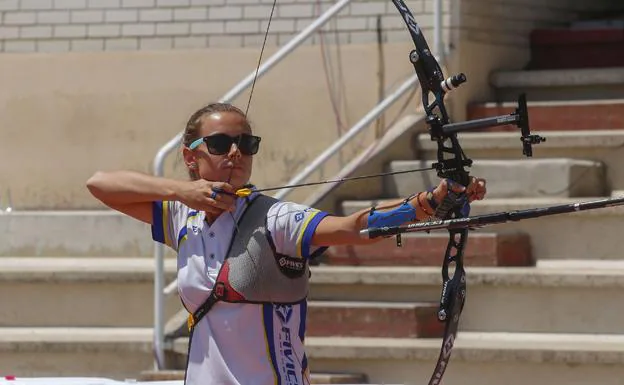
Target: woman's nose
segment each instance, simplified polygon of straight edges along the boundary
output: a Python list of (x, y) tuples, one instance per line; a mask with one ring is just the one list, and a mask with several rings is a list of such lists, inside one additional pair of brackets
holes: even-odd
[(228, 154), (228, 157), (233, 158), (238, 158), (242, 155), (238, 146), (236, 143), (232, 143), (230, 150)]

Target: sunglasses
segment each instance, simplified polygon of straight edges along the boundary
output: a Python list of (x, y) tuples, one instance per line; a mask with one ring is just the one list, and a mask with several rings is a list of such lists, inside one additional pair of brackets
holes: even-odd
[(236, 144), (238, 148), (243, 155), (253, 155), (258, 152), (261, 139), (260, 137), (247, 134), (242, 134), (238, 136), (232, 137), (225, 134), (216, 134), (200, 138), (192, 142), (189, 147), (192, 151), (199, 146), (202, 142), (206, 143), (207, 148), (209, 153), (215, 155), (225, 155), (230, 151), (232, 144)]

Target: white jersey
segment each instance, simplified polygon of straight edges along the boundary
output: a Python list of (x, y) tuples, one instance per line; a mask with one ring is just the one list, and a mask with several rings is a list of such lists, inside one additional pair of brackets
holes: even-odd
[[(307, 301), (294, 305), (248, 304), (218, 302), (195, 327), (191, 339), (185, 385), (228, 385), (232, 384), (255, 385), (280, 385), (305, 384), (304, 378), (308, 375), (307, 360), (304, 349)], [(153, 202), (152, 236), (154, 240), (165, 244), (177, 251), (178, 291), (185, 308), (193, 313), (209, 296), (230, 244), (235, 228), (234, 219), (238, 220), (246, 205), (246, 199), (238, 197), (234, 214), (223, 213), (210, 225), (206, 222), (204, 213), (192, 209), (177, 201)], [(327, 247), (314, 248), (309, 243), (318, 224), (328, 213), (290, 202), (276, 202), (267, 213), (267, 227), (278, 253), (301, 258), (311, 258), (323, 252)]]

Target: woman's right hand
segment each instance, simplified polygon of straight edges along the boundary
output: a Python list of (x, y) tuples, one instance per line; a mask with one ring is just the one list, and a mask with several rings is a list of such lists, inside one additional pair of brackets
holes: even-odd
[(225, 211), (233, 212), (235, 209), (235, 192), (233, 188), (230, 184), (223, 182), (216, 182), (201, 179), (192, 181), (181, 181), (179, 189), (177, 194), (180, 201), (189, 207), (200, 211), (204, 211), (211, 214), (218, 215)]

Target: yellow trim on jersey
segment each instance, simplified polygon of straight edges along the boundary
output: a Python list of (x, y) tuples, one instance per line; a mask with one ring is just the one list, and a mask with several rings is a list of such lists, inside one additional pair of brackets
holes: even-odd
[(199, 211), (195, 211), (190, 215), (187, 218), (185, 227), (183, 227), (178, 235), (178, 238), (183, 231), (184, 231), (184, 236), (183, 234), (182, 238), (178, 239), (178, 245), (177, 243), (178, 250), (179, 250), (181, 246), (188, 238), (188, 234), (187, 232), (189, 227), (192, 227), (192, 220), (197, 217), (198, 217), (200, 213)]
[(189, 314), (187, 318), (187, 323), (188, 331), (190, 332), (192, 329), (194, 325), (194, 319), (193, 314), (189, 313)]
[(302, 245), (303, 236), (310, 222), (316, 215), (320, 213), (317, 209), (316, 211), (314, 211), (312, 215), (310, 215), (306, 218), (298, 235), (296, 246), (298, 257), (303, 258), (303, 254)]
[(165, 244), (171, 247), (174, 247), (171, 240), (171, 236), (169, 220), (170, 214), (170, 208), (169, 201), (162, 201), (162, 219), (163, 233)]
[(187, 240), (188, 236), (186, 233), (179, 241), (178, 246), (178, 251), (179, 249), (183, 243)]

